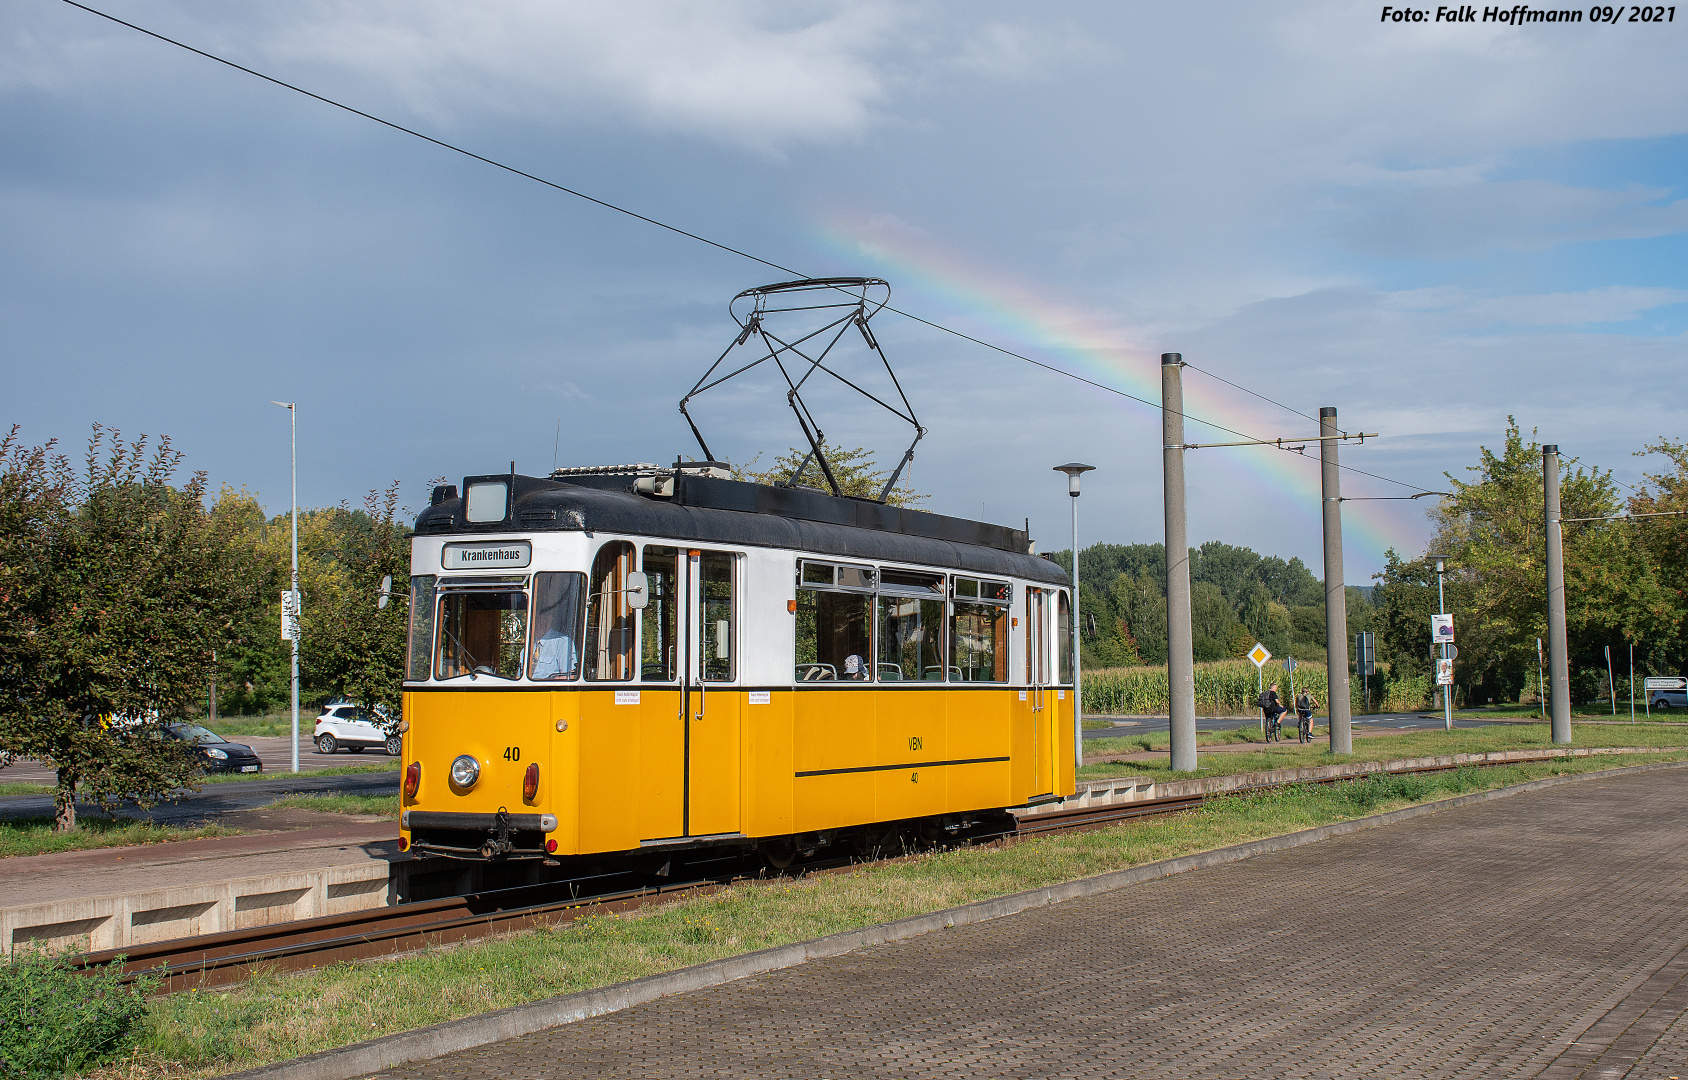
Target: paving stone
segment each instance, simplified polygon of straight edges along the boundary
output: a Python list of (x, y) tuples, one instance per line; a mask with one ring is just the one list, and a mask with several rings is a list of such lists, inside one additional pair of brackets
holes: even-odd
[(1564, 1078), (1688, 1076), (1688, 771), (1666, 770), (1585, 782), (1476, 805), (986, 923), (830, 958), (394, 1070), (382, 1076), (418, 1078), (965, 1077), (1509, 1077)]

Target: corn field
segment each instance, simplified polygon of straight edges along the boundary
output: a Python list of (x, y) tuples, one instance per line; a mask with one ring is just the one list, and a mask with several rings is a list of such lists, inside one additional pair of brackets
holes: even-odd
[[(1164, 665), (1086, 670), (1082, 679), (1085, 712), (1108, 715), (1166, 715), (1169, 710), (1168, 673)], [(1196, 714), (1202, 716), (1248, 716), (1257, 714), (1258, 681), (1255, 666), (1247, 660), (1198, 663), (1194, 665)], [(1382, 672), (1370, 677), (1372, 712), (1391, 712), (1428, 708), (1432, 688), (1429, 674), (1395, 680)], [(1323, 703), (1327, 697), (1327, 681), (1324, 663), (1302, 660), (1293, 675), (1296, 692), (1306, 691)], [(1282, 700), (1290, 704), (1290, 677), (1275, 662), (1264, 669), (1265, 684), (1278, 683)], [(1351, 706), (1353, 713), (1367, 712), (1359, 679), (1351, 679)]]

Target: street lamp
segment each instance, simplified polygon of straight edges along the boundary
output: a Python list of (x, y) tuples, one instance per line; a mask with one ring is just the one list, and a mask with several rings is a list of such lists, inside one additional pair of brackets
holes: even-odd
[[(1447, 556), (1427, 554), (1427, 558), (1433, 559), (1438, 579), (1438, 612), (1443, 615), (1447, 615), (1444, 595), (1443, 578)], [(1451, 732), (1451, 703), (1453, 687), (1451, 682), (1442, 692), (1444, 700), (1445, 728)], [(1441, 659), (1449, 659), (1450, 642), (1442, 642), (1439, 646)]]
[(1080, 463), (1071, 462), (1053, 467), (1053, 471), (1064, 472), (1068, 478), (1068, 492), (1072, 502), (1071, 626), (1072, 630), (1071, 656), (1074, 697), (1075, 775), (1083, 763), (1083, 722), (1081, 684), (1081, 660), (1079, 592), (1078, 499), (1080, 493), (1080, 479), (1083, 473), (1093, 471), (1095, 467)]
[(291, 539), (291, 564), (290, 593), (284, 598), (283, 623), (290, 631), (291, 647), (291, 727), (292, 735), (291, 767), (294, 774), (300, 771), (298, 742), (300, 681), (299, 646), (300, 611), (297, 512), (297, 438), (296, 403), (273, 401), (271, 403), (288, 409), (290, 413), (291, 435), (291, 496), (290, 509)]

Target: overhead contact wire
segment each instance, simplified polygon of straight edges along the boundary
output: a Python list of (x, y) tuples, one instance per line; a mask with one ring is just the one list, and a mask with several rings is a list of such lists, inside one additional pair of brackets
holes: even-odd
[[(706, 237), (504, 163), (238, 63), (75, 0), (61, 0), (68, 5), (141, 34), (377, 124), (574, 197), (716, 249), (800, 278), (809, 276), (796, 269)], [(1163, 405), (1085, 377), (886, 304), (886, 309), (920, 324), (1090, 386), (1162, 411)], [(1223, 432), (1251, 439), (1256, 436), (1186, 413), (1179, 413), (1183, 418)], [(1303, 417), (1314, 418), (1241, 386), (1197, 368), (1200, 372)], [(1341, 469), (1419, 491), (1430, 489), (1339, 464)]]

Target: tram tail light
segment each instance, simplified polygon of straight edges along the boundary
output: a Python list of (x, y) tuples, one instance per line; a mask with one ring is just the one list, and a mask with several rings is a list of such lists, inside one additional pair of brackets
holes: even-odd
[(522, 790), (524, 801), (531, 804), (535, 801), (539, 787), (539, 767), (537, 762), (529, 765), (525, 771)]
[(547, 839), (545, 846), (548, 853), (556, 853), (558, 846), (558, 842), (554, 839)]
[(408, 798), (415, 798), (419, 790), (421, 775), (421, 762), (413, 761), (407, 766), (403, 786), (404, 795)]

